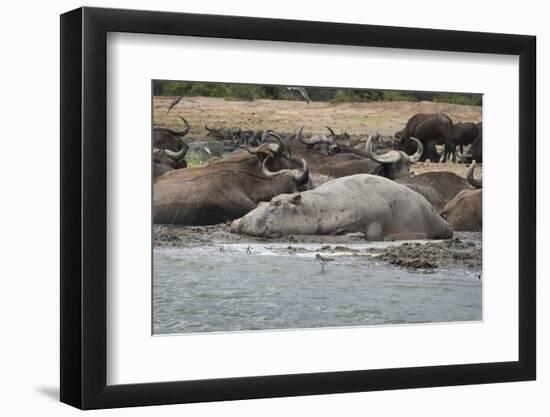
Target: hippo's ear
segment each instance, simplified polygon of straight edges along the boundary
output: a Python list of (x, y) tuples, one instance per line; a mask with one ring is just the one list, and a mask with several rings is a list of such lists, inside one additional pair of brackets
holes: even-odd
[(294, 194), (291, 199), (291, 203), (296, 205), (300, 204), (302, 198), (301, 194)]

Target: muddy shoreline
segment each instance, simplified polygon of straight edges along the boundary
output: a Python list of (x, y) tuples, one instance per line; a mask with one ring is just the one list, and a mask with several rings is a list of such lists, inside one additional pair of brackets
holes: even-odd
[[(411, 242), (403, 241), (377, 247), (371, 247), (364, 249), (355, 249), (352, 245), (367, 243), (362, 233), (357, 233), (338, 236), (328, 235), (324, 236), (314, 235), (292, 235), (276, 238), (259, 238), (237, 234), (230, 231), (230, 223), (209, 226), (153, 225), (153, 247), (191, 247), (216, 245), (222, 247), (229, 244), (288, 243), (286, 249), (290, 252), (318, 252), (326, 256), (337, 253), (348, 252), (350, 256), (368, 256), (380, 261), (402, 268), (427, 271), (450, 267), (455, 267), (481, 271), (482, 265), (482, 248), (481, 233), (465, 233), (455, 232), (453, 239), (437, 241)], [(311, 244), (318, 244), (318, 247), (311, 248)], [(308, 249), (300, 245), (307, 244)]]

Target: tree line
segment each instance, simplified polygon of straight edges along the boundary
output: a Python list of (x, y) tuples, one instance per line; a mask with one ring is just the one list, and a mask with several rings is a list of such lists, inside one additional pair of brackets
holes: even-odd
[[(224, 98), (228, 100), (244, 100), (251, 101), (257, 99), (290, 100), (304, 100), (298, 92), (286, 90), (285, 86), (195, 82), (173, 81), (153, 81), (153, 95), (158, 96), (185, 96), (190, 97), (194, 96), (217, 97)], [(387, 101), (420, 101), (424, 100), (457, 104), (482, 106), (482, 94), (442, 93), (368, 89), (346, 89), (338, 88), (306, 87), (310, 101), (352, 102)]]

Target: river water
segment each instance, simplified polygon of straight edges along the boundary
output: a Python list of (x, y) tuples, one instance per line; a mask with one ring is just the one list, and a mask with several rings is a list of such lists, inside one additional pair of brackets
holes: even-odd
[[(160, 334), (331, 327), (482, 320), (482, 286), (479, 271), (461, 268), (438, 269), (434, 271), (413, 271), (397, 267), (377, 260), (375, 256), (355, 256), (345, 251), (328, 254), (330, 261), (320, 262), (314, 259), (320, 244), (302, 244), (299, 252), (287, 250), (289, 243), (237, 243), (187, 247), (155, 247), (154, 252), (153, 302), (153, 333)], [(385, 243), (346, 244), (347, 248), (364, 250), (367, 246), (393, 244)]]

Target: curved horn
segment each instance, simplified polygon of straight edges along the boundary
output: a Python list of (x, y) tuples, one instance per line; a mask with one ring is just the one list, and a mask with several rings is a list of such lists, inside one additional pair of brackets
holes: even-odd
[(367, 157), (377, 162), (384, 164), (391, 163), (395, 163), (399, 161), (402, 157), (399, 151), (392, 150), (382, 155), (378, 155), (373, 152), (372, 147), (372, 135), (369, 135), (368, 139), (366, 143), (366, 151)]
[(247, 151), (251, 154), (256, 155), (261, 145), (257, 147), (250, 147), (248, 141), (245, 141), (245, 147)]
[(476, 165), (476, 161), (474, 160), (473, 160), (468, 170), (467, 175), (467, 179), (468, 183), (476, 188), (482, 188), (482, 181), (479, 181), (474, 178), (474, 170)]
[(264, 130), (262, 133), (260, 143), (264, 143), (267, 137), (271, 131), (271, 130), (267, 129), (269, 130)]
[(181, 148), (180, 150), (176, 152), (172, 151), (169, 149), (164, 149), (164, 151), (168, 156), (176, 161), (178, 161), (184, 158), (189, 148), (189, 147), (186, 143), (181, 140)]
[(417, 146), (417, 148), (416, 152), (412, 155), (408, 155), (404, 153), (407, 157), (409, 161), (409, 162), (414, 163), (418, 162), (421, 157), (423, 153), (423, 146), (420, 140), (411, 136), (410, 139), (416, 142)]
[(336, 135), (334, 131), (328, 126), (324, 126), (329, 130), (330, 134), (331, 135), (335, 137)]
[[(290, 158), (291, 154), (290, 147), (288, 147), (284, 144), (283, 140), (280, 135), (271, 130), (268, 130), (265, 139), (270, 136), (275, 138), (278, 143), (280, 147), (278, 150), (273, 151), (277, 154), (282, 154), (286, 151), (287, 154)], [(301, 129), (299, 134), (301, 135)]]
[(281, 154), (284, 152), (285, 148), (282, 138), (277, 134), (274, 132), (270, 130), (268, 130), (265, 139), (267, 139), (267, 137), (271, 137), (275, 138), (279, 145), (279, 147), (277, 150), (273, 149), (273, 151), (277, 154)]
[(262, 133), (260, 141), (260, 145), (257, 147), (250, 147), (248, 141), (245, 141), (245, 147), (247, 151), (251, 154), (256, 155), (259, 149), (262, 145), (264, 142), (270, 131), (268, 130), (264, 130)]
[(319, 142), (320, 139), (320, 137), (319, 140), (311, 140), (316, 136), (310, 137), (312, 138), (307, 139), (303, 137), (302, 132), (303, 129), (301, 129), (299, 133), (298, 138), (300, 142), (306, 145), (313, 145)]
[[(262, 135), (262, 143), (257, 147), (250, 147), (248, 143), (249, 142), (245, 142), (245, 146), (248, 152), (254, 155), (258, 154), (258, 152), (265, 153), (268, 148), (270, 152), (278, 155), (283, 153), (285, 149), (283, 142), (279, 135), (270, 130), (266, 130)], [(270, 136), (274, 136), (278, 143), (274, 143), (272, 142), (268, 143), (264, 141)]]
[(209, 128), (205, 123), (205, 129), (210, 132), (219, 132), (223, 129), (219, 128)]
[(326, 137), (326, 136), (322, 135), (318, 135), (316, 134), (307, 139), (300, 137), (300, 141), (304, 144), (312, 146), (321, 143), (331, 143), (333, 142)]
[(267, 177), (274, 177), (285, 174), (291, 175), (296, 181), (300, 185), (304, 184), (307, 182), (309, 175), (309, 170), (306, 161), (302, 158), (301, 160), (303, 168), (301, 169), (283, 169), (278, 171), (272, 172), (266, 167), (267, 160), (271, 158), (271, 156), (265, 158), (262, 164), (262, 170), (263, 174)]
[(167, 131), (174, 136), (181, 137), (185, 136), (189, 131), (190, 130), (190, 126), (186, 120), (186, 119), (180, 116), (180, 119), (184, 122), (185, 126), (183, 130), (181, 131), (176, 131), (172, 129), (166, 128), (166, 132)]
[(301, 158), (303, 168), (299, 173), (298, 175), (294, 175), (294, 177), (296, 181), (299, 185), (303, 185), (307, 183), (309, 176), (309, 169), (305, 160)]
[(304, 124), (299, 130), (297, 134), (296, 133), (295, 138), (298, 138), (301, 142), (302, 133), (304, 128)]

